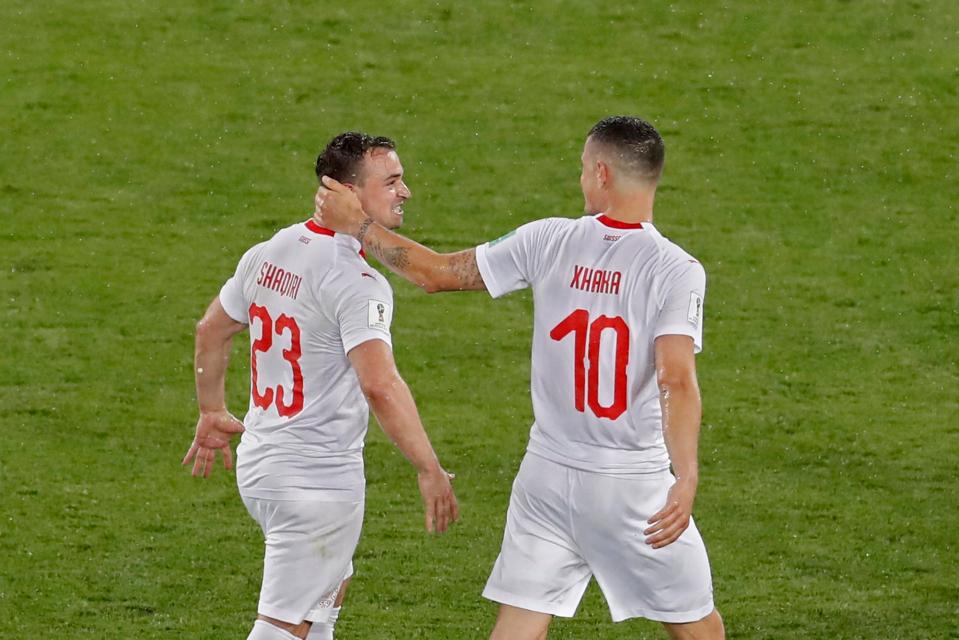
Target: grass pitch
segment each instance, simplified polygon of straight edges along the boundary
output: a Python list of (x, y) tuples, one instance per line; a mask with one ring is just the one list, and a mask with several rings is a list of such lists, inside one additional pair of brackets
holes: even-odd
[[(314, 155), (333, 134), (354, 128), (395, 137), (414, 193), (406, 233), (443, 251), (472, 246), (536, 217), (579, 214), (578, 164), (583, 135), (597, 119), (616, 112), (642, 115), (657, 125), (667, 142), (667, 167), (656, 208), (657, 227), (703, 261), (708, 273), (705, 350), (698, 361), (705, 406), (697, 519), (710, 551), (718, 604), (731, 638), (959, 638), (956, 462), (959, 457), (959, 231), (956, 164), (959, 13), (952, 2), (645, 3), (356, 2), (350, 4), (102, 1), (0, 4), (0, 263), (5, 337), (0, 375), (0, 638), (242, 638), (255, 614), (261, 551), (259, 534), (236, 495), (232, 473), (197, 482), (177, 465), (191, 438), (195, 415), (191, 370), (193, 324), (247, 247), (311, 211)], [(498, 550), (510, 483), (522, 454), (531, 417), (528, 397), (530, 297), (519, 293), (494, 303), (482, 294), (424, 295), (396, 279), (395, 354), (444, 463), (456, 473), (464, 520), (444, 538), (424, 535), (412, 470), (373, 426), (369, 440), (367, 517), (353, 585), (338, 628), (340, 638), (484, 638), (496, 612), (479, 594)], [(658, 626), (641, 620), (612, 625), (598, 591), (591, 587), (575, 620), (555, 622), (551, 638), (660, 638)], [(230, 407), (242, 414), (248, 384), (242, 339), (228, 380)]]

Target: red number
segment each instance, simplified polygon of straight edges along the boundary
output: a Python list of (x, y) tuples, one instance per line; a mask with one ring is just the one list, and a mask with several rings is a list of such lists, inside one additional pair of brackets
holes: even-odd
[(553, 340), (560, 341), (571, 332), (575, 332), (574, 353), (574, 370), (575, 404), (576, 409), (581, 412), (585, 411), (584, 395), (585, 381), (585, 368), (586, 346), (589, 317), (588, 311), (584, 309), (577, 309), (568, 316), (551, 330), (550, 336)]
[[(626, 369), (629, 357), (629, 328), (621, 317), (600, 316), (591, 324), (589, 339), (589, 371), (588, 400), (590, 408), (597, 417), (615, 420), (627, 409), (627, 388)], [(613, 403), (606, 408), (599, 404), (599, 379), (600, 343), (605, 329), (613, 329), (616, 337), (614, 383), (614, 394)]]
[[(621, 317), (600, 316), (590, 323), (588, 310), (576, 309), (551, 330), (550, 336), (553, 340), (562, 341), (570, 332), (574, 333), (574, 369), (575, 409), (584, 413), (586, 403), (597, 417), (615, 420), (627, 410), (627, 381), (626, 370), (629, 358), (629, 328)], [(599, 402), (600, 347), (603, 334), (609, 328), (615, 333), (614, 394), (612, 404), (604, 406)], [(586, 368), (587, 356), (589, 372), (587, 377)]]
[[(260, 337), (254, 340), (251, 347), (251, 392), (254, 405), (266, 411), (275, 401), (278, 413), (284, 417), (291, 417), (302, 411), (304, 402), (303, 393), (304, 382), (299, 360), (302, 354), (300, 341), (301, 337), (300, 329), (295, 319), (282, 313), (274, 324), (267, 308), (254, 304), (249, 305), (249, 313), (251, 332), (254, 319), (260, 320)], [(261, 393), (258, 386), (257, 353), (269, 351), (273, 344), (273, 334), (280, 335), (286, 330), (290, 332), (290, 348), (282, 351), (283, 358), (290, 363), (293, 373), (292, 399), (289, 405), (284, 403), (286, 391), (280, 384), (275, 388), (269, 387)]]
[(265, 410), (269, 408), (273, 401), (273, 388), (267, 388), (263, 394), (259, 393), (257, 367), (257, 352), (268, 352), (272, 345), (272, 320), (267, 309), (254, 303), (249, 308), (250, 325), (251, 331), (254, 319), (260, 319), (260, 337), (252, 342), (251, 353), (251, 374), (252, 380), (251, 389), (254, 405)]
[(283, 314), (276, 321), (276, 332), (278, 336), (287, 328), (290, 332), (290, 349), (283, 349), (283, 357), (290, 363), (293, 373), (293, 394), (292, 402), (288, 405), (284, 405), (284, 390), (282, 386), (277, 387), (276, 403), (279, 414), (284, 417), (291, 417), (302, 411), (304, 402), (303, 393), (303, 380), (302, 371), (298, 361), (301, 355), (300, 336), (300, 330), (295, 320), (291, 317)]

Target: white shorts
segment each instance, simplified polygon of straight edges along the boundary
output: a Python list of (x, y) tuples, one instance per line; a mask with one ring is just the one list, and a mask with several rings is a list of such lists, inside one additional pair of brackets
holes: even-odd
[(676, 542), (656, 550), (644, 542), (647, 519), (665, 505), (666, 495), (675, 479), (669, 471), (652, 474), (621, 476), (594, 473), (567, 467), (527, 452), (513, 485), (502, 548), (483, 593), (487, 599), (524, 609), (566, 617), (573, 616), (591, 577), (595, 577), (606, 599), (614, 622), (638, 616), (671, 624), (698, 621), (713, 611), (712, 584), (705, 546), (693, 521)]
[(331, 605), (342, 580), (352, 575), (352, 557), (359, 539), (363, 519), (364, 501), (340, 502), (260, 499), (242, 496), (248, 511), (264, 532), (265, 540), (264, 570), (258, 609), (259, 614), (293, 624), (312, 619), (314, 609)]

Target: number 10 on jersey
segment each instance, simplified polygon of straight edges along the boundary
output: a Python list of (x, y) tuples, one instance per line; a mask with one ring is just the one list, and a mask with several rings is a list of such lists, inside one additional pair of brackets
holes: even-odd
[[(615, 420), (626, 411), (628, 386), (626, 373), (629, 357), (629, 329), (623, 318), (601, 315), (590, 322), (589, 311), (585, 309), (576, 309), (550, 331), (550, 337), (556, 341), (563, 341), (571, 332), (574, 337), (574, 371), (575, 409), (584, 413), (586, 404), (597, 417)], [(612, 405), (602, 406), (599, 399), (600, 361), (600, 345), (606, 331), (614, 333), (615, 345), (615, 357), (613, 377), (614, 391)], [(586, 370), (588, 361), (588, 375)]]

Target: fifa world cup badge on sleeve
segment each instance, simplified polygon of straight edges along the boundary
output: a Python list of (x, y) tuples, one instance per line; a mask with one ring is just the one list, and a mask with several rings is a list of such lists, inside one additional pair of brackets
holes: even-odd
[(703, 301), (702, 296), (693, 291), (690, 295), (690, 299), (687, 318), (690, 323), (697, 327), (699, 326), (702, 313), (702, 307)]
[(391, 305), (387, 302), (371, 299), (369, 303), (368, 324), (370, 328), (389, 330), (391, 322), (392, 310)]

